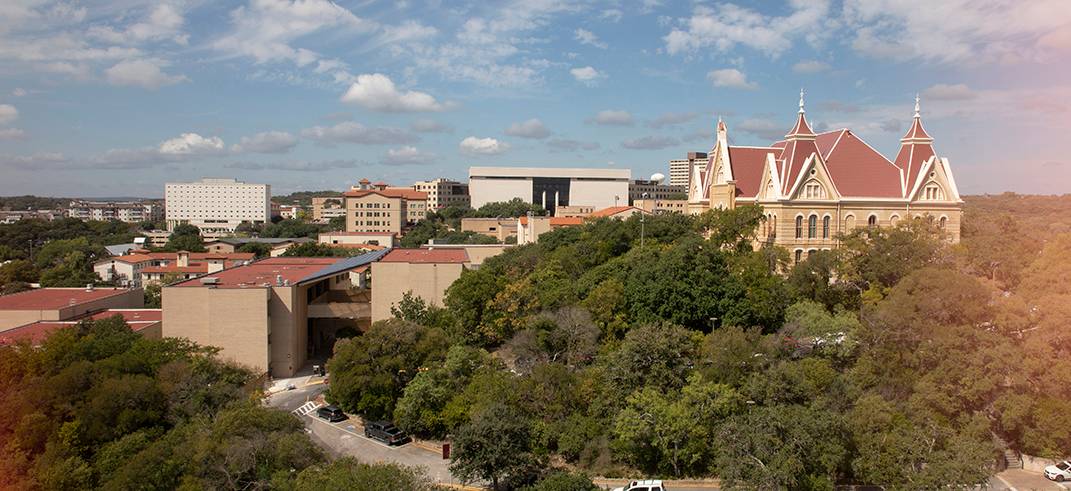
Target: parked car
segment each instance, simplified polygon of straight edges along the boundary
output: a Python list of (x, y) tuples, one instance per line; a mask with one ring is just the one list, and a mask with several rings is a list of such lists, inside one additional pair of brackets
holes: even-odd
[(632, 481), (626, 486), (616, 488), (612, 491), (667, 491), (661, 480), (638, 480), (636, 481)]
[(324, 406), (317, 409), (317, 416), (330, 422), (337, 422), (347, 420), (348, 418), (340, 408), (332, 405)]
[(366, 422), (365, 429), (365, 436), (382, 442), (391, 445), (400, 445), (406, 443), (410, 440), (409, 436), (392, 423), (384, 421)]
[(1071, 461), (1064, 460), (1066, 461), (1059, 462), (1054, 465), (1048, 466), (1044, 469), (1044, 475), (1049, 479), (1058, 482), (1062, 482), (1066, 480), (1071, 480)]

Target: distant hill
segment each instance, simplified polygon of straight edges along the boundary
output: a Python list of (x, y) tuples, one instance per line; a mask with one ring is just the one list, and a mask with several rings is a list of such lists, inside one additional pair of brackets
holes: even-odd
[(964, 201), (965, 222), (977, 224), (985, 222), (995, 222), (1000, 216), (1007, 216), (1015, 220), (1022, 231), (1033, 239), (1042, 241), (1055, 234), (1071, 232), (1071, 194), (1059, 195), (1026, 195), (1008, 192), (996, 195), (972, 195), (963, 197)]
[(292, 193), (287, 195), (275, 196), (271, 198), (273, 202), (286, 205), (299, 204), (303, 206), (311, 206), (311, 199), (314, 197), (337, 197), (343, 194), (339, 191), (326, 190), (324, 191), (301, 191)]
[(72, 198), (46, 197), (42, 197), (28, 195), (22, 196), (0, 197), (0, 210), (7, 211), (19, 211), (48, 209), (67, 208)]

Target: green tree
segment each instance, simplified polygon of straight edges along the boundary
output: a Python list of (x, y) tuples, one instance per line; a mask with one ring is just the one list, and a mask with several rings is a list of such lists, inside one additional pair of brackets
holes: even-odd
[(166, 249), (170, 251), (204, 252), (205, 250), (199, 228), (193, 225), (187, 224), (180, 224), (175, 227), (169, 237)]
[(286, 482), (276, 483), (273, 487), (286, 490), (301, 491), (338, 490), (367, 491), (377, 491), (389, 489), (404, 491), (432, 491), (440, 489), (421, 469), (391, 463), (373, 464), (362, 463), (351, 457), (343, 457), (328, 464), (312, 466), (301, 471), (293, 483)]
[(375, 322), (370, 329), (361, 336), (337, 341), (335, 348), (335, 353), (328, 363), (328, 369), (332, 374), (331, 386), (327, 394), (329, 400), (347, 410), (372, 419), (382, 419), (390, 416), (407, 383), (421, 370), (440, 363), (444, 356), (445, 338), (441, 331), (398, 319)]
[(522, 491), (598, 491), (601, 489), (590, 480), (592, 479), (582, 474), (560, 471), (554, 471), (535, 484), (522, 488)]
[(606, 374), (610, 386), (619, 394), (629, 394), (634, 390), (647, 386), (663, 390), (678, 389), (685, 385), (688, 374), (693, 366), (698, 344), (697, 335), (680, 327), (669, 325), (650, 325), (632, 329), (628, 332), (619, 348), (610, 355), (607, 361)]
[(236, 252), (249, 253), (254, 253), (256, 258), (264, 258), (270, 255), (272, 248), (270, 244), (258, 242), (249, 242), (242, 245), (236, 249)]
[(463, 481), (471, 482), (477, 480), (490, 481), (492, 489), (498, 490), (504, 479), (513, 478), (523, 478), (539, 466), (539, 460), (533, 452), (531, 445), (532, 432), (529, 421), (518, 411), (503, 404), (495, 404), (475, 414), (470, 422), (459, 429), (453, 440), (454, 448), (451, 457), (450, 470)]

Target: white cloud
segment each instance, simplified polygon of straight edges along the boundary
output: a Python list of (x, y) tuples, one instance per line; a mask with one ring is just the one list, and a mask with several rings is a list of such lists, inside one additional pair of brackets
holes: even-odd
[(412, 164), (425, 164), (432, 163), (437, 157), (433, 154), (424, 152), (412, 146), (405, 146), (400, 148), (388, 150), (381, 162), (387, 164), (405, 165)]
[(379, 27), (376, 23), (359, 17), (340, 5), (328, 0), (252, 0), (230, 12), (231, 30), (221, 37), (211, 42), (209, 46), (229, 58), (250, 58), (257, 64), (289, 62), (300, 67), (324, 68), (321, 72), (336, 81), (345, 81), (349, 76), (344, 63), (334, 60), (325, 65), (313, 64), (325, 59), (322, 55), (297, 43), (315, 33), (329, 32), (339, 35), (368, 34)]
[(578, 41), (582, 44), (590, 45), (591, 46), (602, 49), (607, 49), (608, 45), (604, 42), (600, 41), (596, 35), (592, 32), (578, 27), (575, 32), (574, 39)]
[(715, 87), (719, 87), (739, 89), (752, 90), (756, 89), (758, 85), (747, 80), (746, 74), (735, 68), (728, 68), (715, 70), (708, 72), (707, 77)]
[(506, 152), (510, 147), (509, 143), (499, 141), (493, 138), (480, 138), (473, 136), (469, 136), (462, 140), (459, 145), (461, 152), (470, 155), (497, 155)]
[(15, 106), (7, 104), (0, 104), (0, 125), (7, 124), (11, 123), (17, 119), (19, 114), (17, 109)]
[(22, 129), (16, 128), (0, 128), (0, 141), (9, 140), (20, 140), (25, 138), (25, 133)]
[(798, 0), (790, 3), (792, 10), (788, 16), (767, 16), (757, 11), (730, 3), (719, 4), (715, 9), (703, 6), (696, 7), (691, 17), (682, 20), (680, 27), (673, 29), (663, 38), (668, 54), (694, 53), (709, 48), (725, 53), (740, 45), (760, 51), (772, 57), (778, 56), (792, 47), (795, 39), (802, 38), (813, 44), (818, 42), (826, 29), (819, 27), (822, 22), (829, 20), (829, 0), (804, 1)]
[(410, 124), (410, 128), (412, 131), (424, 133), (452, 133), (453, 129), (452, 127), (434, 120), (426, 119), (419, 119)]
[(180, 155), (184, 156), (221, 154), (226, 152), (223, 140), (216, 136), (206, 138), (196, 133), (183, 133), (179, 137), (171, 138), (160, 143), (158, 150), (161, 155)]
[(613, 8), (611, 9), (607, 9), (602, 12), (599, 17), (602, 19), (607, 20), (611, 22), (619, 22), (623, 17), (623, 12), (619, 9)]
[(830, 68), (829, 64), (816, 60), (803, 60), (793, 65), (793, 71), (797, 73), (806, 74), (811, 74), (823, 72)]
[(556, 151), (574, 152), (577, 151), (591, 151), (599, 149), (602, 146), (597, 142), (587, 142), (570, 139), (553, 139), (546, 142), (546, 145)]
[(521, 122), (514, 123), (504, 130), (505, 135), (514, 136), (525, 138), (540, 139), (548, 137), (551, 133), (539, 119), (534, 118)]
[(110, 84), (124, 86), (135, 86), (147, 89), (154, 90), (163, 86), (176, 84), (190, 79), (182, 75), (170, 75), (162, 71), (160, 60), (140, 59), (138, 60), (123, 60), (105, 71), (105, 76)]
[(378, 38), (377, 44), (386, 44), (403, 43), (426, 40), (437, 35), (439, 30), (434, 27), (425, 25), (413, 20), (408, 20), (397, 26), (385, 26), (382, 32)]
[(644, 136), (637, 138), (625, 140), (620, 144), (623, 148), (635, 150), (656, 150), (668, 148), (679, 144), (680, 142), (674, 138), (665, 136)]
[(108, 43), (126, 45), (169, 39), (177, 44), (186, 45), (189, 37), (181, 31), (184, 23), (184, 13), (180, 7), (166, 3), (162, 3), (155, 6), (142, 22), (131, 24), (120, 30), (110, 26), (93, 26), (87, 31), (90, 37)]
[(306, 138), (328, 145), (337, 143), (376, 144), (402, 144), (416, 142), (417, 138), (403, 129), (387, 127), (369, 127), (353, 121), (345, 121), (329, 127), (316, 126), (302, 130), (301, 135)]
[(976, 98), (977, 94), (965, 84), (937, 84), (923, 90), (922, 95), (929, 100), (967, 100)]
[(298, 142), (296, 137), (287, 132), (278, 131), (260, 132), (250, 137), (242, 137), (239, 143), (232, 146), (232, 151), (238, 153), (244, 152), (272, 154), (289, 152)]
[(13, 89), (12, 94), (15, 97), (23, 97), (27, 95), (28, 95), (28, 91), (22, 88), (16, 87), (17, 88)]
[(38, 171), (47, 166), (51, 166), (62, 165), (68, 163), (68, 159), (61, 153), (39, 153), (25, 156), (0, 156), (0, 166), (10, 168), (33, 171)]
[(634, 123), (633, 116), (628, 111), (622, 110), (604, 110), (597, 113), (594, 117), (587, 120), (587, 122), (602, 125), (630, 126)]
[(1071, 9), (1064, 0), (1037, 0), (1026, 2), (963, 0), (945, 0), (940, 2), (881, 0), (852, 0), (844, 3), (844, 23), (851, 34), (851, 45), (857, 52), (870, 57), (903, 61), (916, 60), (943, 63), (976, 63), (1054, 60), (1071, 50), (1071, 44), (1052, 43), (1053, 39), (1068, 35), (1068, 26), (1071, 22)]
[(570, 71), (571, 75), (578, 81), (588, 85), (595, 85), (600, 79), (605, 78), (605, 75), (594, 68), (590, 66), (572, 68)]
[(788, 132), (788, 128), (769, 119), (759, 118), (749, 118), (735, 125), (735, 128), (730, 128), (730, 130), (735, 129), (754, 135), (765, 140), (780, 140)]
[(415, 91), (399, 91), (393, 81), (384, 74), (375, 73), (359, 75), (356, 80), (341, 98), (343, 102), (355, 103), (369, 109), (382, 112), (427, 112), (442, 111), (447, 109), (447, 104), (439, 103), (431, 94)]
[(339, 169), (351, 169), (356, 168), (360, 165), (359, 161), (351, 159), (336, 159), (334, 160), (312, 161), (298, 161), (269, 163), (249, 162), (236, 162), (225, 164), (224, 167), (232, 169), (252, 170), (259, 171), (263, 170), (278, 171), (307, 172), (321, 172)]
[(677, 125), (689, 122), (695, 119), (698, 115), (698, 113), (692, 112), (679, 113), (667, 112), (646, 123), (648, 127), (658, 129), (664, 127)]

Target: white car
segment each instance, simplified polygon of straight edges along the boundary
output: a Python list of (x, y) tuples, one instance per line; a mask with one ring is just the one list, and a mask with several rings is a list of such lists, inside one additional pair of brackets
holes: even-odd
[(1071, 480), (1071, 461), (1065, 460), (1054, 465), (1048, 466), (1044, 469), (1045, 477), (1056, 482), (1062, 482), (1066, 480)]
[(627, 486), (615, 488), (613, 491), (666, 491), (666, 489), (663, 485), (661, 480), (639, 480), (637, 481), (631, 481)]

